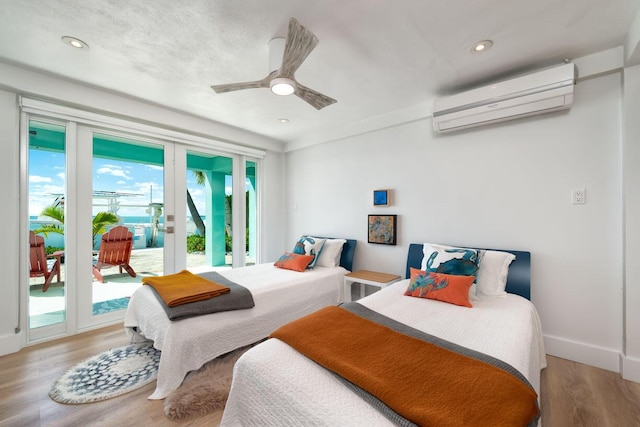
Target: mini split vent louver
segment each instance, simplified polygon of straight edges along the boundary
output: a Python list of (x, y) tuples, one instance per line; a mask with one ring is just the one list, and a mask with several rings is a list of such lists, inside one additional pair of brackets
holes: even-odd
[(451, 96), (435, 100), (433, 104), (433, 127), (436, 132), (447, 132), (504, 121), (539, 114), (570, 108), (573, 100), (573, 92), (576, 76), (576, 69), (574, 64), (568, 63), (531, 74), (504, 81)]

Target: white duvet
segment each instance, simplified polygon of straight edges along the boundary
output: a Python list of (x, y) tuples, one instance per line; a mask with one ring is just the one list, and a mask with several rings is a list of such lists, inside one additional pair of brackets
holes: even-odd
[[(329, 372), (277, 339), (271, 339), (246, 352), (235, 364), (233, 382), (222, 420), (222, 426), (346, 426), (350, 425), (375, 426), (393, 425), (388, 419), (347, 388)], [(540, 389), (540, 372), (546, 365), (540, 321), (534, 306), (527, 300), (519, 296), (509, 294), (503, 297), (471, 301), (473, 305), (471, 309), (437, 301), (403, 296), (409, 280), (404, 280), (362, 299), (359, 303), (386, 316), (420, 330), (500, 359), (513, 366), (526, 377), (539, 395)]]
[(152, 290), (144, 285), (133, 293), (123, 322), (133, 341), (152, 340), (155, 346), (161, 353), (156, 389), (149, 399), (162, 399), (179, 387), (188, 372), (199, 369), (206, 362), (235, 349), (260, 340), (282, 325), (328, 305), (337, 305), (342, 299), (343, 277), (348, 271), (341, 267), (326, 268), (320, 267), (302, 272), (279, 269), (268, 263), (228, 270), (220, 272), (223, 276), (249, 289), (253, 296), (255, 306), (251, 309), (215, 313), (174, 321), (169, 320)]

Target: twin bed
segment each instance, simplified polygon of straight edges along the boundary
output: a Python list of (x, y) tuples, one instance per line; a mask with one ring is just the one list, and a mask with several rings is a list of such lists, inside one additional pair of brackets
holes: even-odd
[[(339, 267), (316, 267), (313, 271), (297, 272), (278, 269), (270, 263), (224, 271), (225, 278), (249, 288), (256, 304), (251, 309), (209, 314), (171, 322), (153, 293), (146, 285), (133, 294), (124, 322), (133, 339), (150, 339), (162, 352), (156, 389), (149, 399), (162, 399), (178, 387), (189, 371), (198, 369), (207, 361), (240, 347), (257, 342), (271, 334), (275, 336), (250, 349), (236, 362), (231, 389), (222, 420), (222, 426), (347, 425), (369, 425), (373, 426), (430, 424), (422, 421), (413, 422), (401, 411), (386, 403), (386, 390), (379, 399), (374, 391), (368, 391), (324, 367), (324, 359), (317, 363), (301, 353), (297, 343), (286, 335), (293, 326), (318, 318), (298, 335), (324, 354), (341, 353), (341, 347), (330, 343), (334, 331), (341, 329), (343, 312), (348, 311), (380, 322), (384, 325), (426, 339), (444, 340), (457, 352), (480, 359), (482, 371), (488, 363), (496, 366), (523, 384), (538, 413), (537, 403), (540, 392), (540, 372), (546, 365), (540, 321), (536, 310), (530, 301), (530, 256), (529, 252), (509, 251), (516, 259), (499, 258), (506, 252), (486, 251), (479, 265), (476, 289), (468, 292), (471, 308), (430, 299), (406, 297), (405, 293), (415, 268), (423, 270), (431, 263), (426, 244), (410, 244), (408, 253), (405, 279), (356, 302), (337, 307), (343, 300), (343, 275), (351, 270), (356, 241), (349, 240), (344, 245)], [(461, 396), (461, 406), (435, 411), (439, 421), (434, 425), (493, 425), (493, 414), (510, 410), (515, 405), (510, 393), (504, 392), (499, 408), (487, 409), (489, 422), (484, 424), (464, 420), (478, 396)], [(404, 345), (389, 346), (386, 336), (377, 340), (358, 344), (363, 350), (356, 358), (383, 360), (382, 364), (393, 366), (409, 356), (401, 351)], [(416, 400), (419, 411), (430, 400), (448, 398), (449, 390), (459, 387), (448, 385), (448, 376), (441, 388), (418, 395), (400, 396), (400, 400)], [(430, 366), (416, 369), (416, 376), (444, 370), (433, 360)], [(487, 381), (478, 373), (480, 395), (496, 393), (482, 391)], [(359, 339), (368, 333), (355, 333), (351, 330), (345, 333)], [(535, 418), (525, 425), (534, 426), (540, 421)], [(490, 254), (502, 254), (490, 262)], [(384, 379), (396, 380), (392, 368), (391, 376)], [(330, 326), (321, 328), (324, 318)]]
[[(222, 420), (222, 426), (312, 425), (316, 426), (359, 425), (381, 426), (390, 425), (415, 425), (386, 406), (339, 377), (277, 338), (271, 338), (246, 352), (235, 365), (233, 382)], [(516, 257), (508, 268), (505, 292), (490, 296), (479, 293), (470, 297), (473, 309), (423, 298), (411, 298), (404, 295), (410, 280), (400, 281), (357, 302), (362, 310), (374, 312), (413, 328), (499, 360), (511, 366), (524, 377), (539, 397), (540, 391), (540, 372), (546, 365), (540, 322), (537, 312), (530, 302), (530, 254), (526, 252), (510, 251)], [(467, 396), (460, 408), (453, 408), (454, 418), (442, 419), (432, 425), (482, 425), (464, 419), (467, 410), (474, 402), (477, 396)], [(426, 258), (422, 244), (410, 244), (407, 264), (407, 278), (411, 273), (411, 268), (422, 269)], [(420, 406), (430, 401), (437, 391), (447, 393), (451, 386), (419, 396), (407, 395), (406, 400), (418, 400)], [(387, 348), (388, 364), (394, 364), (405, 356)], [(513, 403), (510, 394), (499, 411), (510, 409)], [(365, 353), (375, 354), (381, 343), (368, 346)], [(427, 371), (439, 372), (439, 366), (428, 366)], [(539, 421), (535, 419), (528, 425), (534, 425)], [(486, 425), (497, 425), (490, 421)]]
[(259, 341), (269, 336), (272, 331), (289, 322), (324, 307), (340, 303), (343, 298), (343, 276), (351, 270), (356, 244), (355, 240), (345, 239), (340, 256), (339, 266), (331, 267), (317, 266), (312, 270), (301, 272), (278, 268), (270, 263), (227, 270), (219, 272), (225, 278), (246, 288), (251, 292), (255, 306), (249, 309), (219, 312), (171, 321), (150, 286), (143, 286), (133, 293), (125, 316), (124, 325), (133, 342), (152, 340), (155, 348), (161, 351), (156, 388), (149, 399), (163, 399), (180, 386), (188, 372), (199, 369), (204, 363), (233, 350)]

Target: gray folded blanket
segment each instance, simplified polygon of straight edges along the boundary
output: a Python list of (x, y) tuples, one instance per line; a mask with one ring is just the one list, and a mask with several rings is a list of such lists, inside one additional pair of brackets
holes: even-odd
[(151, 288), (170, 320), (178, 320), (190, 317), (218, 312), (252, 308), (255, 304), (251, 293), (248, 289), (228, 279), (216, 272), (206, 272), (198, 275), (204, 278), (215, 282), (230, 288), (230, 292), (225, 294), (201, 301), (170, 307), (167, 305), (153, 287), (149, 286)]

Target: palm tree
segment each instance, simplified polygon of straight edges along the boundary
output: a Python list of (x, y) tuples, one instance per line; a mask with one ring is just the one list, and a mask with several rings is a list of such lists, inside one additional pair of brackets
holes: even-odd
[(40, 215), (43, 216), (48, 217), (58, 222), (58, 224), (45, 224), (41, 227), (33, 231), (36, 234), (42, 233), (46, 237), (48, 237), (48, 233), (64, 234), (64, 209), (59, 205), (57, 206), (51, 206), (44, 208)]
[(113, 213), (109, 212), (101, 211), (96, 214), (92, 221), (92, 238), (94, 245), (95, 243), (96, 235), (103, 234), (107, 231), (106, 228), (108, 225), (115, 224), (119, 222), (118, 216)]
[[(56, 221), (58, 223), (46, 224), (34, 231), (35, 234), (42, 233), (47, 237), (49, 233), (64, 234), (64, 220), (65, 222), (64, 210), (62, 206), (58, 205), (59, 206), (51, 206), (44, 208), (40, 215), (48, 217)], [(96, 236), (105, 232), (108, 225), (119, 223), (119, 217), (113, 213), (103, 211), (98, 213), (93, 217), (92, 224), (92, 239), (95, 244)]]

